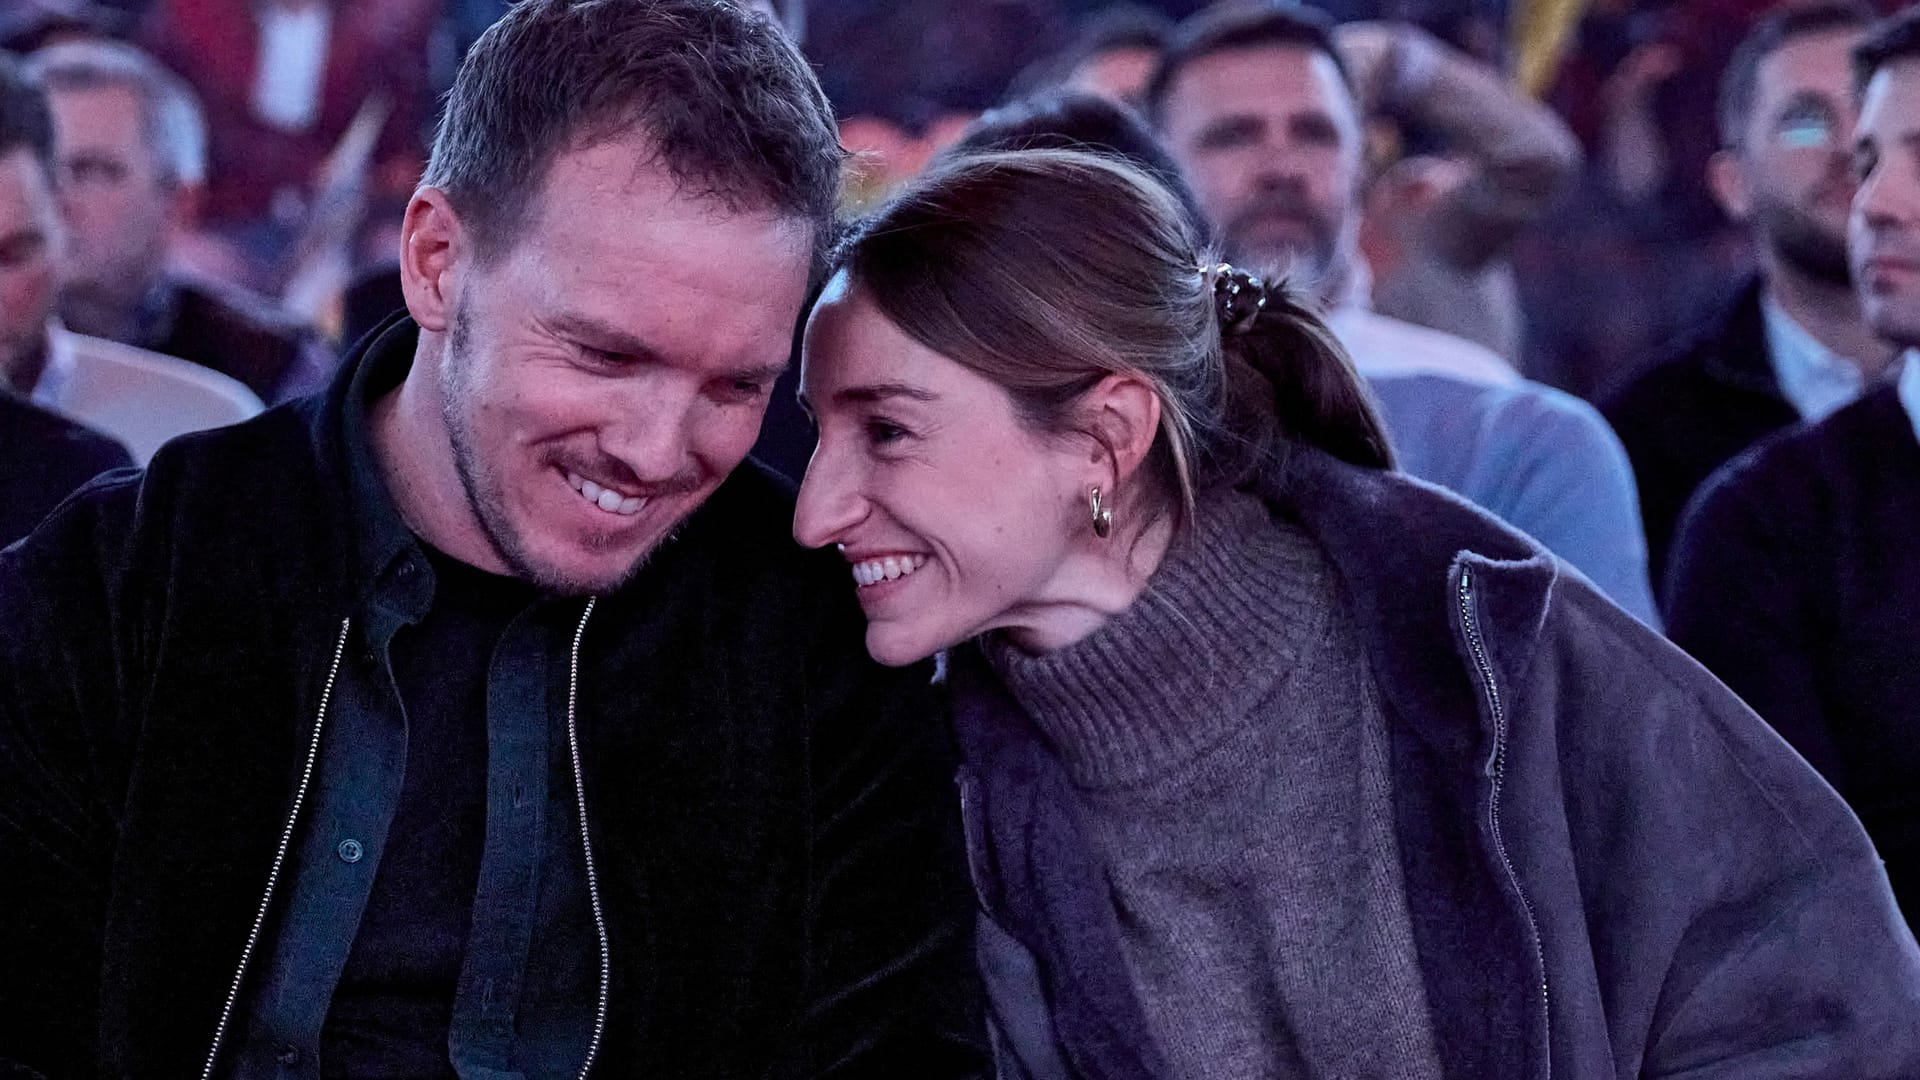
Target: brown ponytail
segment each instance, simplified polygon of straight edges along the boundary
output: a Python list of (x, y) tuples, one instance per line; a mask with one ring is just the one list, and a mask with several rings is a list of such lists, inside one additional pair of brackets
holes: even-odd
[(1279, 450), (1287, 441), (1313, 446), (1351, 464), (1382, 469), (1395, 467), (1391, 447), (1368, 390), (1345, 350), (1319, 316), (1303, 303), (1301, 295), (1285, 283), (1261, 286), (1265, 300), (1256, 316), (1222, 327), (1222, 348), (1226, 364), (1227, 426), (1257, 445)]

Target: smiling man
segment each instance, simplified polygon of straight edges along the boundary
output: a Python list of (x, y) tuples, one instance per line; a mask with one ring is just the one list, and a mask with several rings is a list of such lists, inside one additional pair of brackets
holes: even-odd
[(169, 446), (140, 477), (98, 484), (0, 562), (0, 852), (11, 870), (0, 900), (0, 1067), (48, 1075), (451, 1076), (957, 1076), (982, 1069), (950, 774), (924, 668), (887, 672), (867, 660), (839, 560), (802, 553), (788, 537), (792, 497), (753, 465), (743, 467), (830, 231), (840, 156), (829, 108), (798, 52), (763, 19), (709, 0), (524, 0), (474, 46), (448, 99), (426, 175), (405, 216), (401, 262), (407, 309), (348, 359), (330, 390), (242, 426)]

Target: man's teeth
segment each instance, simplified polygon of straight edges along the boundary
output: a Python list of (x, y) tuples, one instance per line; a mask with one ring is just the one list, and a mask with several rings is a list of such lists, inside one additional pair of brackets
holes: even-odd
[(909, 575), (924, 566), (928, 557), (923, 554), (892, 556), (852, 564), (852, 572), (858, 587), (866, 587), (885, 581)]
[(637, 514), (647, 501), (645, 497), (624, 497), (615, 490), (603, 487), (570, 471), (567, 475), (568, 483), (587, 500), (606, 512), (626, 516)]

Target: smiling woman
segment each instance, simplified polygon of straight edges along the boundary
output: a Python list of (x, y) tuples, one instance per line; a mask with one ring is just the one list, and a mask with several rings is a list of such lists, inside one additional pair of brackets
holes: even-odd
[(868, 652), (897, 666), (946, 649), (986, 976), (1006, 1075), (1124, 1080), (1174, 1075), (1599, 1076), (1619, 1060), (1706, 1077), (1912, 1075), (1920, 1066), (1920, 952), (1899, 921), (1872, 846), (1839, 800), (1728, 691), (1529, 539), (1446, 493), (1398, 477), (1365, 390), (1325, 326), (1287, 291), (1215, 261), (1170, 193), (1132, 166), (1074, 150), (958, 153), (903, 192), (854, 235), (806, 333), (802, 384), (821, 433), (793, 526), (803, 544), (840, 547), (868, 622)]
[[(1279, 288), (1266, 295), (1262, 316), (1224, 336), (1216, 318), (1217, 294), (1233, 277), (1203, 262), (1199, 233), (1174, 196), (1143, 173), (1102, 157), (1066, 151), (967, 154), (898, 200), (848, 242), (845, 268), (829, 287), (809, 326), (804, 392), (821, 422), (821, 444), (803, 490), (795, 529), (806, 544), (838, 543), (855, 564), (899, 556), (929, 557), (934, 567), (915, 575), (913, 594), (946, 593), (941, 604), (911, 599), (909, 589), (862, 588), (876, 657), (902, 664), (987, 630), (1004, 629), (1033, 644), (1070, 642), (1131, 599), (1200, 491), (1244, 479), (1283, 439), (1310, 442), (1359, 465), (1387, 464), (1387, 444), (1357, 375), (1324, 329)], [(1127, 542), (1111, 546), (1081, 534), (1095, 489)]]

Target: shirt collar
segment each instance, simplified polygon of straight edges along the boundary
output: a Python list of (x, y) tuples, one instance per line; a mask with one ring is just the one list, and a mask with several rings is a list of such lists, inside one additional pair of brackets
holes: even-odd
[(165, 352), (161, 347), (171, 337), (178, 317), (181, 304), (180, 289), (166, 274), (160, 274), (147, 291), (135, 311), (130, 340), (143, 347)]
[(1915, 431), (1916, 439), (1920, 441), (1920, 348), (1907, 350), (1903, 357), (1901, 373), (1898, 380), (1897, 393)]
[(344, 449), (347, 461), (350, 505), (362, 584), (397, 611), (417, 617), (431, 604), (433, 581), (432, 570), (413, 532), (404, 522), (385, 484), (384, 475), (374, 449), (370, 409), (379, 398), (401, 385), (410, 369), (418, 331), (412, 321), (401, 321), (371, 342), (355, 362), (342, 416)]
[(1818, 421), (1857, 399), (1865, 390), (1865, 383), (1857, 364), (1829, 349), (1782, 309), (1770, 295), (1763, 299), (1763, 316), (1768, 353), (1782, 395), (1807, 422)]
[(32, 401), (47, 410), (66, 414), (64, 405), (71, 387), (75, 365), (73, 343), (69, 334), (57, 320), (51, 320), (47, 325), (48, 351), (45, 366), (31, 394)]

